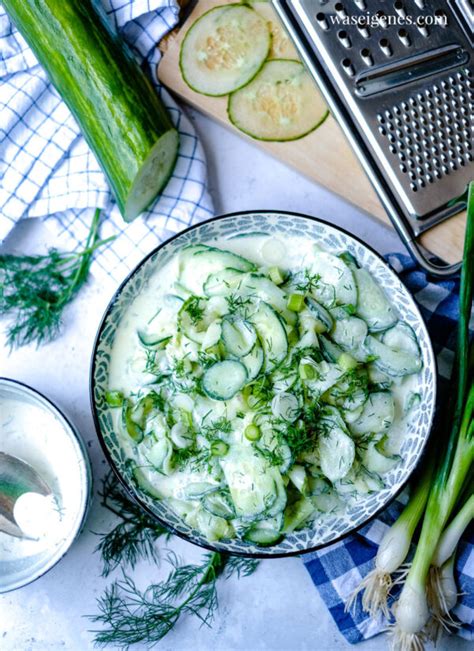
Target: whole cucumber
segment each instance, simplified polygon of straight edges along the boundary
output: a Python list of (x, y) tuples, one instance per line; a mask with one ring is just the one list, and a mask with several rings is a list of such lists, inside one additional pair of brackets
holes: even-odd
[(131, 221), (144, 210), (162, 189), (170, 177), (177, 157), (179, 141), (178, 134), (150, 81), (135, 60), (125, 44), (107, 23), (107, 18), (95, 9), (91, 0), (2, 0), (4, 7), (48, 74), (51, 81), (77, 121), (87, 142), (104, 171), (125, 220)]

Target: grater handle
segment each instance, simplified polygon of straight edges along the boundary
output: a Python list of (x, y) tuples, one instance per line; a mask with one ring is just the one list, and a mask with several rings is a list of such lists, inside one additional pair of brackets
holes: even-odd
[(447, 278), (459, 272), (462, 266), (462, 261), (451, 264), (438, 264), (430, 260), (425, 254), (423, 250), (416, 241), (412, 240), (408, 242), (404, 241), (410, 253), (419, 265), (421, 267), (430, 275), (439, 278)]
[(411, 229), (406, 223), (404, 218), (394, 210), (394, 205), (385, 205), (391, 219), (392, 223), (409, 252), (413, 258), (424, 271), (431, 276), (439, 278), (447, 278), (459, 272), (462, 265), (462, 261), (451, 264), (447, 264), (442, 262), (438, 263), (428, 258), (425, 250), (413, 236)]

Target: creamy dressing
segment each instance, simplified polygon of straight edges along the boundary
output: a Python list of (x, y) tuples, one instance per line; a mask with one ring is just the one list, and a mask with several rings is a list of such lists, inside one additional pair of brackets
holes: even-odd
[[(169, 334), (169, 318), (180, 308), (165, 306), (165, 296), (174, 293), (174, 284), (178, 279), (178, 256), (175, 256), (167, 265), (157, 269), (139, 295), (134, 300), (124, 315), (116, 331), (110, 363), (108, 385), (111, 391), (120, 390), (126, 396), (132, 395), (145, 385), (152, 382), (153, 376), (146, 372), (146, 353), (137, 336), (137, 331), (150, 329), (155, 333)], [(301, 238), (292, 238), (291, 247), (280, 239), (263, 235), (256, 235), (229, 239), (220, 239), (206, 242), (206, 244), (238, 254), (266, 269), (276, 264), (283, 270), (296, 272), (309, 266), (315, 247), (314, 242)], [(134, 442), (126, 433), (121, 423), (120, 409), (111, 410), (116, 427), (116, 431), (128, 457), (135, 460), (153, 485), (156, 495), (171, 501), (176, 511), (185, 514), (193, 507), (182, 503), (184, 488), (192, 482), (211, 481), (204, 473), (196, 473), (186, 470), (173, 472), (169, 476), (159, 475), (152, 470), (148, 471), (146, 460), (140, 455)], [(411, 375), (396, 381), (391, 388), (395, 404), (395, 419), (388, 433), (387, 451), (394, 454), (399, 452), (414, 409), (407, 416), (403, 412), (409, 393), (417, 390), (417, 375)], [(243, 406), (239, 395), (225, 403), (210, 399), (207, 405), (200, 404), (198, 414), (196, 409), (193, 413), (198, 423), (206, 411), (211, 411), (213, 420), (225, 415), (230, 419)], [(244, 421), (241, 426), (230, 434), (233, 445), (244, 447), (252, 444), (242, 434), (249, 421)], [(192, 361), (194, 353), (191, 346), (186, 353)], [(190, 399), (183, 393), (183, 402)], [(176, 352), (183, 355), (183, 350)]]
[(4, 396), (0, 388), (0, 451), (19, 458), (32, 466), (52, 491), (52, 496), (46, 497), (32, 492), (24, 493), (15, 504), (14, 513), (17, 523), (32, 539), (22, 539), (0, 532), (0, 591), (4, 583), (26, 580), (38, 573), (61, 549), (68, 541), (77, 524), (78, 517), (82, 516), (84, 495), (83, 491), (85, 462), (79, 453), (78, 444), (69, 432), (65, 430), (65, 425), (54, 413), (34, 402), (30, 397), (8, 391)]

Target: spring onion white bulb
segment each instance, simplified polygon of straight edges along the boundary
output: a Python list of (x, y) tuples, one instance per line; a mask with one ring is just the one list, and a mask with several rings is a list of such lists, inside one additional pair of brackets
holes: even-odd
[(433, 565), (440, 567), (453, 555), (461, 537), (467, 527), (474, 518), (474, 495), (471, 495), (459, 512), (442, 534), (433, 558)]
[[(369, 613), (371, 617), (375, 617), (380, 610), (387, 619), (389, 618), (388, 597), (393, 585), (403, 582), (408, 570), (403, 571), (403, 564), (407, 557), (414, 532), (423, 513), (429, 492), (433, 466), (431, 462), (425, 469), (411, 496), (409, 501), (397, 520), (385, 534), (379, 546), (375, 561), (375, 568), (366, 576), (352, 593), (346, 603), (346, 611), (352, 609), (355, 605), (358, 594), (362, 592), (362, 607), (364, 611)], [(396, 579), (391, 576), (395, 573), (399, 573)]]

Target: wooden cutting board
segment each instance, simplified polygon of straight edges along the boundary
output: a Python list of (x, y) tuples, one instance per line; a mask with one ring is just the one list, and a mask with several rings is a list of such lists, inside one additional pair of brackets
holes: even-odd
[[(181, 27), (170, 35), (162, 48), (165, 52), (158, 68), (158, 77), (172, 91), (184, 100), (277, 158), (290, 165), (311, 179), (384, 222), (389, 223), (389, 219), (367, 177), (335, 119), (331, 116), (314, 132), (297, 141), (282, 143), (257, 141), (245, 135), (230, 124), (226, 111), (227, 99), (208, 97), (194, 92), (184, 83), (179, 67), (179, 53), (182, 40), (187, 31), (197, 18), (212, 7), (224, 4), (223, 0), (199, 0), (195, 7)], [(465, 213), (456, 216), (430, 230), (420, 238), (423, 245), (448, 262), (454, 262), (461, 259), (465, 224)]]

